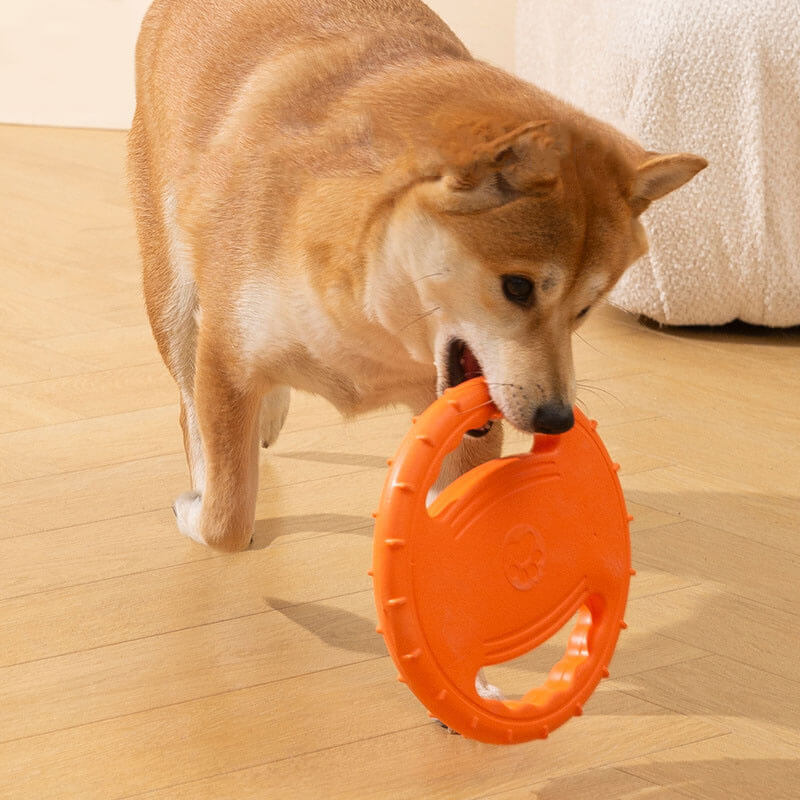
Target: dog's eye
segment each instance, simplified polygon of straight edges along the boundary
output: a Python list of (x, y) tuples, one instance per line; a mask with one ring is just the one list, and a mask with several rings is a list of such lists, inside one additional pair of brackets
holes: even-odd
[(577, 319), (581, 319), (585, 317), (587, 315), (591, 308), (591, 306), (588, 306), (581, 311), (580, 311), (576, 318)]
[(507, 275), (502, 278), (503, 291), (507, 299), (519, 305), (525, 306), (529, 305), (532, 299), (534, 287), (533, 283), (527, 278), (523, 276), (513, 275)]

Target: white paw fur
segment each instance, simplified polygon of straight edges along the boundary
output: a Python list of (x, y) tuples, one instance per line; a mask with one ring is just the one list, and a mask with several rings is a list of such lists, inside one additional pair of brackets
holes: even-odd
[(205, 544), (201, 534), (202, 497), (198, 492), (190, 491), (179, 495), (172, 506), (177, 520), (177, 524), (180, 532), (194, 541)]
[(503, 692), (499, 688), (488, 682), (482, 670), (476, 675), (475, 686), (477, 692), (482, 698), (502, 701), (504, 698)]

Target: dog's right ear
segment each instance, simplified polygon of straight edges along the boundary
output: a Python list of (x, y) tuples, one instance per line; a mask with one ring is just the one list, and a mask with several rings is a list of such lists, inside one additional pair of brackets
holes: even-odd
[(559, 183), (562, 157), (565, 150), (553, 123), (546, 121), (526, 124), (489, 142), (475, 146), (470, 151), (460, 155), (438, 175), (428, 180), (422, 187), (423, 196), (438, 210), (448, 213), (474, 213), (498, 207), (522, 196), (533, 196), (549, 193)]

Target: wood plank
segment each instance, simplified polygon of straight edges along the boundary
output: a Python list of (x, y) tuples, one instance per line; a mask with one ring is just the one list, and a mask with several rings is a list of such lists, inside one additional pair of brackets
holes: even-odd
[[(165, 507), (158, 510), (122, 516), (24, 535), (9, 536), (0, 540), (0, 598), (5, 599), (183, 564), (222, 556), (189, 540), (178, 532), (172, 512)], [(307, 483), (308, 493), (290, 494), (283, 502), (279, 502), (280, 489), (266, 495), (277, 500), (273, 505), (266, 499), (263, 513), (257, 521), (254, 548), (264, 548), (276, 541), (300, 540), (339, 531), (372, 529), (373, 520), (365, 510), (355, 509), (340, 497), (338, 503), (332, 498), (328, 480)], [(355, 489), (370, 487), (377, 481), (368, 471), (347, 478)]]
[[(781, 411), (794, 409), (791, 403), (792, 392), (800, 388), (800, 377), (795, 369), (799, 335), (775, 330), (772, 337), (757, 334), (738, 340), (725, 339), (713, 344), (707, 344), (692, 337), (692, 329), (656, 330), (641, 328), (620, 330), (610, 327), (592, 339), (593, 345), (608, 357), (641, 365), (646, 352), (647, 372), (674, 378), (675, 386), (703, 387), (720, 395), (720, 404), (729, 397), (737, 399), (758, 397), (757, 403)], [(723, 396), (719, 387), (725, 387)], [(749, 379), (742, 380), (745, 373)]]
[[(665, 416), (680, 422), (684, 420), (698, 420), (711, 423), (716, 421), (721, 400), (719, 387), (704, 387), (687, 382), (681, 386), (681, 391), (675, 391), (676, 377), (673, 372), (669, 374), (641, 374), (609, 377), (600, 382), (604, 389), (613, 393), (615, 397), (624, 398), (622, 412), (632, 407), (654, 410), (649, 416)], [(725, 409), (724, 423), (730, 436), (731, 428), (751, 432), (757, 436), (762, 449), (769, 443), (779, 447), (800, 436), (800, 415), (795, 404), (781, 385), (772, 385), (766, 382), (750, 383), (749, 394), (729, 394), (724, 397)], [(632, 421), (634, 417), (630, 416), (620, 421)]]
[(73, 421), (81, 418), (79, 414), (51, 404), (33, 397), (25, 397), (15, 391), (16, 387), (10, 388), (0, 388), (0, 433), (11, 431), (28, 429), (60, 422)]
[[(0, 434), (0, 484), (58, 475), (115, 464), (122, 460), (146, 459), (176, 453), (180, 446), (175, 427), (175, 407), (168, 406), (97, 417), (27, 430)], [(78, 449), (75, 442), (79, 442), (83, 445)]]
[(73, 294), (63, 300), (64, 305), (72, 309), (90, 312), (116, 327), (129, 327), (148, 323), (143, 294), (136, 292), (131, 292), (129, 287), (105, 294), (103, 310), (97, 310), (97, 295), (95, 291), (77, 295)]
[[(495, 792), (533, 786), (545, 780), (608, 761), (625, 760), (627, 752), (657, 751), (683, 741), (697, 741), (722, 733), (718, 727), (708, 722), (667, 713), (653, 706), (611, 692), (595, 696), (587, 703), (585, 715), (554, 734), (546, 741), (508, 747), (487, 746), (444, 733), (431, 725), (388, 735), (378, 735), (383, 721), (376, 716), (385, 710), (367, 706), (372, 729), (370, 737), (335, 748), (327, 738), (321, 750), (201, 779), (182, 785), (172, 785), (143, 796), (149, 799), (162, 798), (201, 800), (224, 797), (263, 797), (266, 793), (278, 797), (324, 797), (335, 800), (361, 797), (413, 800), (422, 797), (432, 800), (477, 797)], [(413, 722), (413, 717), (401, 716), (398, 721)], [(404, 686), (394, 690), (403, 693)]]
[(7, 289), (0, 298), (0, 334), (8, 336), (13, 334), (16, 338), (27, 340), (69, 333), (100, 332), (110, 327), (108, 322), (91, 313), (65, 308), (61, 303), (29, 297)]
[[(49, 379), (84, 372), (91, 369), (90, 365), (71, 352), (51, 353), (47, 347), (20, 341), (7, 337), (0, 337), (0, 387)], [(89, 336), (86, 334), (78, 334), (78, 336)]]
[[(178, 390), (165, 368), (155, 364), (89, 372), (10, 387), (0, 391), (0, 432), (6, 432), (56, 424), (63, 422), (161, 407), (177, 403)], [(3, 414), (4, 403), (9, 406), (13, 403), (15, 413)], [(35, 410), (25, 415), (24, 408)], [(41, 407), (41, 412), (35, 413), (36, 407)]]
[(662, 636), (741, 662), (765, 673), (800, 682), (800, 640), (789, 632), (797, 631), (797, 615), (751, 600), (725, 592), (724, 587), (702, 584), (686, 588), (642, 598), (628, 609), (628, 623), (633, 630), (650, 626)]
[(659, 473), (659, 468), (649, 470), (631, 471), (627, 469), (621, 477), (624, 481), (626, 504), (628, 511), (634, 518), (630, 526), (631, 533), (635, 534), (639, 532), (681, 521), (681, 517), (675, 513), (668, 513), (660, 508), (634, 501), (632, 497), (646, 498), (642, 495), (631, 491), (630, 486), (635, 484), (630, 476), (642, 476), (643, 481), (648, 481), (650, 474)]
[(760, 602), (767, 600), (770, 606), (800, 616), (800, 596), (797, 589), (797, 577), (800, 572), (800, 555), (769, 547), (741, 536), (733, 534), (692, 521), (688, 521), (637, 533), (635, 541), (637, 562), (697, 580), (722, 584), (729, 593)]
[[(41, 339), (36, 342), (39, 347), (62, 356), (70, 355), (81, 360), (84, 366), (82, 371), (110, 369), (151, 364), (161, 364), (161, 359), (149, 327), (146, 323), (128, 327), (114, 328), (104, 332), (102, 337), (89, 334), (74, 334)], [(76, 369), (59, 373), (65, 375), (81, 371)]]
[(735, 734), (715, 738), (665, 751), (652, 758), (641, 758), (629, 763), (620, 764), (618, 768), (632, 775), (675, 790), (685, 797), (695, 800), (731, 800), (735, 798), (768, 798), (778, 800), (794, 800), (797, 796), (797, 788), (800, 784), (800, 761), (797, 756), (798, 750), (776, 745), (773, 741)]
[(629, 800), (684, 800), (685, 796), (635, 776), (611, 767), (602, 767), (559, 777), (528, 787), (524, 787), (506, 792), (482, 795), (480, 800), (562, 800), (567, 797), (571, 800)]
[[(28, 737), (219, 694), (221, 688), (234, 691), (376, 658), (388, 662), (383, 641), (375, 631), (375, 610), (371, 591), (294, 606), (281, 610), (266, 610), (226, 621), (189, 627), (161, 634), (0, 669), (0, 741)], [(392, 673), (390, 663), (383, 664), (388, 678)]]
[(797, 471), (786, 467), (797, 463), (797, 450), (789, 440), (780, 446), (774, 442), (766, 449), (757, 431), (737, 430), (735, 437), (727, 424), (694, 419), (678, 421), (662, 417), (657, 419), (614, 425), (606, 435), (612, 447), (624, 444), (642, 447), (647, 441), (657, 443), (659, 457), (712, 476), (753, 486), (770, 486), (776, 494), (792, 496), (797, 493)]
[[(0, 763), (10, 765), (9, 771), (0, 774), (0, 796), (16, 793), (17, 797), (52, 797), (55, 793), (84, 800), (119, 798), (143, 790), (235, 769), (242, 769), (316, 748), (317, 740), (333, 745), (356, 741), (369, 731), (374, 735), (432, 724), (406, 691), (387, 675), (387, 659), (379, 658), (358, 664), (208, 697), (61, 731), (0, 744)], [(355, 695), (366, 697), (359, 720), (351, 714)], [(314, 702), (305, 702), (313, 691)]]
[[(184, 454), (176, 452), (170, 455), (138, 460), (3, 485), (0, 491), (0, 517), (14, 532), (0, 529), (0, 537), (51, 530), (162, 509), (168, 516), (175, 496), (188, 489), (188, 474)], [(311, 461), (279, 460), (265, 455), (260, 466), (260, 486), (256, 515), (256, 545), (268, 536), (276, 518), (295, 513), (292, 508), (313, 506), (317, 511), (322, 508), (332, 513), (351, 512), (356, 505), (352, 498), (359, 497), (365, 515), (372, 511), (383, 483), (386, 469)], [(312, 468), (318, 476), (337, 479), (317, 482), (311, 478)], [(351, 496), (342, 493), (341, 485), (346, 485)], [(289, 490), (300, 483), (305, 490)]]
[(192, 547), (186, 538), (178, 533), (173, 515), (165, 509), (124, 516), (31, 534), (9, 536), (0, 540), (0, 599), (8, 599), (162, 568), (219, 556), (205, 549)]
[(633, 677), (627, 675), (625, 680), (611, 680), (611, 686), (658, 705), (688, 715), (702, 715), (744, 736), (760, 738), (764, 741), (794, 747), (796, 753), (800, 753), (800, 682), (785, 679), (722, 656), (710, 655), (705, 657), (684, 662), (677, 662), (640, 673)]
[[(756, 542), (793, 553), (800, 553), (800, 483), (794, 491), (776, 492), (769, 487), (755, 488), (744, 483), (724, 479), (678, 466), (642, 471), (622, 476), (630, 507), (640, 503), (666, 514), (675, 522), (688, 517), (709, 526), (723, 529)], [(786, 471), (795, 470), (794, 461), (785, 463)], [(751, 476), (744, 474), (742, 480), (750, 480)]]
[[(314, 601), (372, 589), (366, 573), (371, 563), (371, 531), (358, 528), (351, 532), (333, 533), (287, 542), (277, 541), (266, 547), (227, 557), (207, 558), (177, 565), (0, 601), (0, 667), (66, 654), (259, 613), (272, 608)], [(310, 522), (318, 534), (324, 531), (325, 518)], [(342, 524), (334, 516), (333, 525)], [(38, 636), (29, 635), (32, 628)]]

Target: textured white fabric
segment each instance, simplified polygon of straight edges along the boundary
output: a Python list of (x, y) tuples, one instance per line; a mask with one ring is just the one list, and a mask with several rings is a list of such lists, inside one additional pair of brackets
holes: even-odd
[(613, 293), (612, 300), (626, 309), (669, 324), (721, 324), (737, 318), (756, 324), (781, 326), (800, 325), (800, 0), (518, 0), (516, 67), (521, 76), (622, 129), (653, 151), (690, 151), (708, 158), (710, 166), (687, 186), (655, 204), (643, 217), (651, 243), (650, 254), (630, 269)]

